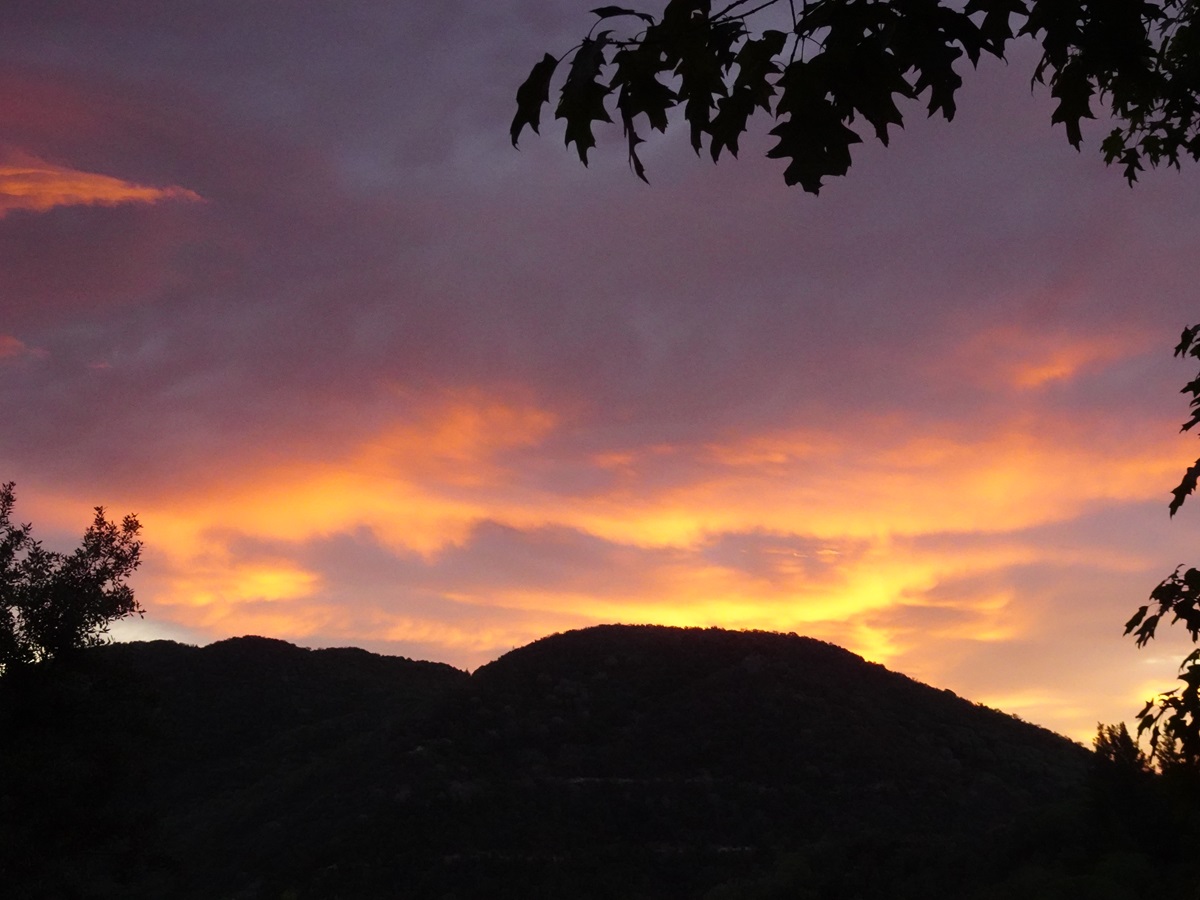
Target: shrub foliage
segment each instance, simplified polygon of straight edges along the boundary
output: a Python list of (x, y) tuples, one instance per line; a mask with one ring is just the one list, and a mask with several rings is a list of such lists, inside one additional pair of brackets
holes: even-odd
[(119, 524), (106, 518), (104, 507), (96, 507), (94, 520), (85, 532), (80, 546), (69, 554), (48, 550), (32, 537), (32, 525), (15, 523), (12, 517), (15, 500), (14, 482), (0, 486), (0, 675), (13, 666), (56, 658), (75, 650), (102, 643), (112, 621), (143, 612), (126, 580), (140, 564), (141, 526), (135, 515), (127, 515)]

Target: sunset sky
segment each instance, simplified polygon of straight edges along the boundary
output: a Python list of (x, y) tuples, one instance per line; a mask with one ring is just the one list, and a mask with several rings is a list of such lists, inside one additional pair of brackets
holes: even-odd
[(650, 187), (629, 173), (618, 129), (603, 132), (586, 170), (563, 144), (560, 122), (509, 145), (514, 91), (544, 51), (563, 52), (591, 25), (590, 4), (554, 0), (55, 3), (8, 0), (0, 47), (0, 477), (17, 483), (17, 514), (53, 549), (73, 548), (97, 504), (144, 522), (145, 562), (132, 581), (146, 619), (116, 629), (121, 638), (200, 642), (258, 633), (313, 647), (350, 645), (473, 668), (548, 633), (609, 621), (788, 630), (829, 640), (911, 676), (1087, 741), (1100, 721), (1130, 720), (1148, 695), (1171, 687), (1187, 638), (1171, 629), (1142, 651), (1120, 633), (1126, 618), (1178, 563), (1200, 563), (1200, 500), (1168, 519), (1169, 492), (1200, 447), (1180, 431), (1193, 367), (1170, 356), (1182, 327), (1200, 321), (1200, 169), (1150, 173), (1133, 190), (1099, 158), (1105, 122), (1091, 123), (1082, 154), (1069, 148), (1044, 89), (1029, 91), (1036, 54), (1029, 44), (967, 76), (954, 123), (926, 119), (917, 104), (890, 147), (859, 145), (851, 172), (815, 197), (784, 185), (782, 162), (765, 159), (767, 121), (743, 145), (742, 159), (714, 165), (693, 155), (682, 132), (645, 146)]

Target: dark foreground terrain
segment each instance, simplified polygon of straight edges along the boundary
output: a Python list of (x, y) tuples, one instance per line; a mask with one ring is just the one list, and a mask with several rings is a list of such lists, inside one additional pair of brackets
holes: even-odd
[(265, 638), (239, 638), (200, 648), (164, 642), (102, 646), (68, 662), (12, 673), (0, 682), (0, 895), (24, 898), (623, 898), (792, 898), (905, 900), (909, 898), (1192, 898), (1200, 873), (1190, 806), (1154, 779), (1099, 766), (1089, 751), (1055, 734), (896, 674), (834, 646), (794, 635), (605, 625), (542, 639), (470, 674), (449, 667), (345, 649), (310, 651)]

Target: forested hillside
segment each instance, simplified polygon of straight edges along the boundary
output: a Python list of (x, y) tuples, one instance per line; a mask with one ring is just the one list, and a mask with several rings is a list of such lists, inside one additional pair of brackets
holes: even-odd
[[(311, 651), (262, 637), (227, 640), (202, 649), (165, 642), (106, 646), (0, 680), (0, 828), (0, 876), (23, 897), (450, 898), (483, 897), (783, 897), (850, 898), (1072, 896), (1187, 896), (1190, 821), (1153, 782), (1103, 771), (1089, 752), (1060, 736), (907, 678), (828, 644), (788, 634), (605, 625), (539, 640), (468, 675), (445, 665), (384, 657), (350, 649)], [(1172, 826), (1173, 835), (1139, 838), (1148, 815)]]

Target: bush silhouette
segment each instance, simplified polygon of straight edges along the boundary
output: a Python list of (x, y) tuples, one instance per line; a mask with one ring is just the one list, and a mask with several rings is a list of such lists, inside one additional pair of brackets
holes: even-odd
[(142, 527), (135, 516), (128, 515), (118, 524), (107, 519), (103, 507), (95, 507), (95, 519), (84, 534), (80, 546), (68, 554), (48, 550), (31, 537), (31, 524), (18, 525), (11, 519), (15, 500), (14, 482), (0, 486), (0, 676), (14, 666), (57, 658), (76, 650), (102, 643), (111, 622), (142, 611), (125, 579), (139, 566), (142, 543), (138, 536)]

